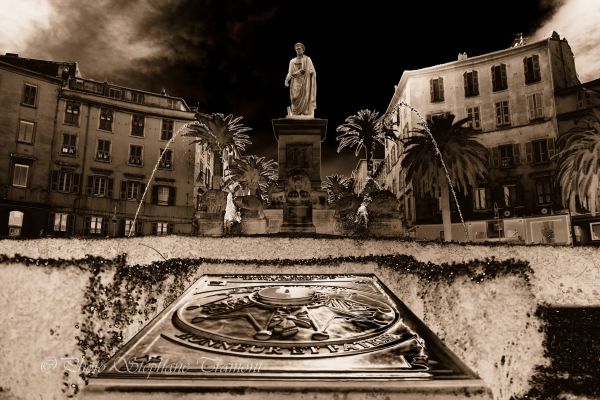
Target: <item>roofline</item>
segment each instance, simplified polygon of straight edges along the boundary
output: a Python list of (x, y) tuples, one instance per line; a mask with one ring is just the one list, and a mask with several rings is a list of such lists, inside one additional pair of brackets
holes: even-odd
[(4, 67), (7, 69), (15, 70), (21, 72), (38, 77), (39, 78), (47, 80), (58, 83), (59, 85), (62, 83), (62, 79), (57, 77), (45, 74), (25, 68), (8, 63), (4, 62), (0, 59), (0, 67)]
[(586, 89), (591, 86), (599, 86), (600, 88), (600, 78), (596, 79), (575, 85), (562, 89), (556, 91), (556, 94), (560, 95), (563, 94), (567, 94), (579, 91), (579, 90)]
[(402, 74), (399, 82), (395, 89), (394, 94), (386, 110), (386, 114), (391, 112), (394, 104), (398, 103), (398, 98), (403, 87), (404, 87), (409, 76), (415, 76), (436, 71), (440, 71), (454, 67), (458, 65), (464, 66), (468, 66), (489, 58), (499, 58), (509, 53), (514, 53), (525, 52), (537, 47), (541, 47), (548, 44), (550, 40), (569, 42), (565, 39), (554, 39), (549, 37), (537, 41), (520, 46), (507, 48), (488, 53), (467, 58), (463, 60), (458, 60), (414, 70), (405, 70)]
[[(99, 84), (104, 84), (105, 82), (110, 86), (116, 87), (121, 89), (130, 90), (147, 94), (161, 97), (169, 99), (178, 100), (182, 102), (187, 109), (187, 111), (191, 111), (189, 107), (183, 98), (169, 95), (164, 95), (160, 93), (152, 92), (140, 89), (125, 86), (111, 83), (107, 81), (98, 81), (94, 79), (89, 78), (77, 77), (72, 78), (73, 79), (80, 79), (86, 81), (90, 81)], [(75, 91), (80, 91), (75, 89), (69, 87), (69, 89)]]

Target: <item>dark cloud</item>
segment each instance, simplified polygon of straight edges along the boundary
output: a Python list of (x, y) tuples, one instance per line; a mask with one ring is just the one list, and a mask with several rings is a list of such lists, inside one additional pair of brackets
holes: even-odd
[(452, 61), (460, 51), (475, 55), (508, 47), (517, 32), (531, 33), (561, 5), (547, 0), (541, 2), (508, 0), (484, 10), (479, 1), (451, 2), (404, 2), (384, 0), (372, 0), (368, 2), (330, 2), (307, 0), (300, 2), (261, 0), (139, 0), (135, 1), (105, 0), (89, 1), (64, 0), (53, 3), (55, 13), (49, 28), (41, 30), (30, 40), (27, 52), (30, 57), (79, 61), (85, 76), (157, 92), (164, 88), (170, 94), (184, 97), (190, 106), (199, 106), (202, 111), (231, 113), (244, 116), (246, 125), (253, 127), (254, 144), (249, 151), (274, 157), (276, 145), (271, 129), (271, 119), (284, 117), (290, 94), (283, 84), (288, 62), (294, 55), (293, 44), (299, 41), (304, 43), (317, 71), (317, 117), (329, 118), (329, 132), (323, 148), (324, 166), (333, 171), (337, 162), (346, 174), (356, 161), (351, 151), (336, 155), (335, 128), (348, 116), (363, 108), (385, 110), (403, 71)]

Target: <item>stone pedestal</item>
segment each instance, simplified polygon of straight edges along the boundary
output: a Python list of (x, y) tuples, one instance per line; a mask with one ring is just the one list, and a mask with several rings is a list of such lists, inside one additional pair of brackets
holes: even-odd
[(316, 229), (313, 220), (311, 193), (321, 189), (321, 141), (325, 138), (327, 126), (327, 120), (314, 118), (283, 118), (272, 121), (274, 132), (278, 142), (278, 153), (279, 181), (285, 192), (285, 201), (283, 207), (283, 219), (280, 231), (296, 233), (315, 233)]
[(241, 224), (241, 233), (245, 235), (250, 235), (267, 234), (267, 222), (266, 218), (262, 218), (242, 217)]

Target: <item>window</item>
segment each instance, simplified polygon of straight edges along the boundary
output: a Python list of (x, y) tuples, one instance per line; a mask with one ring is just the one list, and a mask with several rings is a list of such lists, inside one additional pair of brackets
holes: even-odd
[(138, 114), (133, 114), (132, 118), (132, 122), (131, 135), (134, 136), (144, 136), (144, 115)]
[(173, 164), (172, 159), (172, 150), (168, 150), (160, 149), (159, 155), (160, 159), (159, 164), (159, 168), (166, 169), (171, 169)]
[(174, 187), (164, 186), (153, 186), (152, 190), (151, 203), (161, 205), (175, 205), (175, 198), (176, 190)]
[(161, 140), (169, 140), (171, 139), (173, 135), (174, 121), (172, 120), (163, 119), (162, 122), (161, 136)]
[(474, 188), (473, 193), (473, 206), (475, 210), (482, 210), (489, 209), (490, 207), (488, 202), (491, 200), (490, 198), (488, 189), (484, 187), (477, 187), (479, 188)]
[(430, 86), (431, 102), (439, 102), (444, 101), (444, 94), (443, 79), (444, 78), (440, 77), (439, 78), (433, 79), (430, 80)]
[(144, 103), (144, 94), (139, 92), (131, 92), (131, 101), (135, 103), (142, 104)]
[(590, 92), (583, 90), (577, 93), (577, 108), (580, 109), (584, 108), (591, 107), (591, 96)]
[(505, 126), (510, 125), (509, 105), (508, 101), (502, 101), (495, 103), (497, 123), (497, 126)]
[(524, 66), (525, 82), (527, 84), (535, 83), (540, 81), (541, 79), (539, 60), (539, 55), (532, 55), (534, 56), (527, 57), (523, 59)]
[(122, 94), (121, 90), (112, 88), (109, 88), (108, 95), (110, 98), (117, 99), (121, 99), (122, 95)]
[(12, 185), (16, 187), (26, 188), (28, 181), (28, 175), (29, 165), (15, 163), (13, 169), (13, 178)]
[(501, 145), (503, 146), (499, 146), (500, 158), (500, 167), (505, 168), (513, 166), (515, 163), (514, 154), (514, 150), (513, 152), (514, 146), (512, 145)]
[(591, 225), (590, 226), (591, 240), (597, 241), (600, 240), (600, 222), (593, 222), (589, 224)]
[(171, 232), (170, 231), (170, 224), (169, 224), (165, 222), (155, 222), (157, 223), (152, 223), (152, 233), (155, 235), (166, 235)]
[(127, 181), (127, 194), (126, 199), (129, 200), (137, 200), (141, 195), (141, 186), (140, 182), (131, 181)]
[(164, 186), (158, 188), (158, 204), (161, 205), (168, 205), (169, 203), (169, 196), (170, 192), (169, 187), (164, 187)]
[(533, 154), (533, 161), (536, 163), (548, 162), (549, 158), (549, 154), (548, 149), (547, 140), (537, 140), (532, 142)]
[(508, 184), (510, 185), (503, 185), (502, 188), (502, 194), (503, 198), (502, 201), (503, 207), (507, 208), (514, 207), (516, 204), (517, 196), (516, 185), (512, 184)]
[(110, 162), (110, 158), (111, 142), (110, 140), (99, 139), (97, 142), (96, 160), (99, 161), (106, 162)]
[(528, 100), (529, 118), (531, 120), (542, 118), (544, 117), (543, 110), (542, 93), (535, 93), (527, 96)]
[(167, 99), (167, 107), (171, 109), (176, 109), (178, 108), (178, 104), (177, 100), (171, 99)]
[(21, 235), (21, 230), (23, 223), (24, 213), (20, 211), (11, 211), (9, 214), (8, 225), (9, 237), (17, 237)]
[(105, 176), (97, 175), (88, 176), (87, 187), (87, 194), (92, 196), (101, 197), (112, 197), (113, 193), (113, 179)]
[(80, 103), (72, 101), (67, 101), (65, 110), (65, 114), (64, 123), (72, 125), (79, 125)]
[(137, 165), (139, 166), (143, 165), (143, 147), (139, 145), (130, 145), (129, 150), (129, 164), (133, 165)]
[(77, 139), (76, 135), (72, 134), (65, 134), (67, 133), (63, 134), (63, 139), (61, 149), (61, 154), (64, 155), (70, 155), (75, 156), (76, 154), (76, 139)]
[(34, 107), (36, 106), (37, 90), (37, 86), (30, 84), (25, 83), (24, 87), (22, 103), (24, 105)]
[(99, 217), (93, 216), (91, 217), (90, 218), (89, 229), (89, 233), (92, 234), (102, 234), (103, 229), (103, 217)]
[(492, 83), (493, 91), (498, 91), (507, 89), (508, 86), (507, 81), (507, 73), (505, 64), (500, 64), (491, 67)]
[(113, 121), (113, 110), (104, 108), (100, 108), (100, 116), (99, 129), (108, 131), (112, 131)]
[(53, 230), (56, 232), (67, 232), (67, 226), (68, 214), (64, 213), (56, 213), (54, 216), (54, 225)]
[[(130, 232), (132, 229), (134, 220), (132, 219), (125, 219), (123, 226), (123, 232), (124, 236), (129, 236)], [(143, 222), (138, 220), (136, 221), (135, 222), (135, 227), (133, 230), (132, 234), (133, 236), (138, 235), (142, 235), (143, 233)]]
[(75, 173), (70, 171), (60, 171), (56, 170), (51, 172), (51, 191), (57, 191), (67, 193), (78, 193), (80, 184), (80, 174)]
[(18, 141), (24, 143), (33, 144), (33, 137), (34, 133), (35, 123), (23, 120), (19, 120)]
[(470, 71), (464, 73), (464, 83), (465, 97), (470, 97), (479, 95), (478, 75), (478, 71)]
[(467, 117), (471, 119), (472, 120), (468, 122), (468, 126), (473, 129), (481, 129), (480, 110), (479, 106), (475, 106), (473, 107), (467, 108)]
[(540, 205), (548, 204), (552, 203), (552, 182), (550, 177), (547, 177), (536, 180), (536, 186), (537, 204)]

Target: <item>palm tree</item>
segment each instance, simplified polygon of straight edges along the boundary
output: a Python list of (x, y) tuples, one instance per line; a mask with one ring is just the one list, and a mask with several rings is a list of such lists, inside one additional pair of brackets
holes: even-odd
[(322, 187), (328, 194), (328, 199), (327, 197), (328, 204), (333, 204), (344, 197), (354, 195), (353, 191), (354, 179), (351, 177), (349, 178), (342, 175), (335, 174), (327, 177), (327, 181), (323, 182)]
[[(401, 164), (405, 170), (407, 183), (411, 181), (416, 192), (420, 194), (430, 193), (434, 197), (442, 196), (442, 217), (444, 229), (444, 239), (448, 241), (452, 240), (450, 206), (450, 187), (448, 179), (464, 193), (468, 193), (468, 186), (476, 187), (478, 177), (483, 177), (487, 170), (486, 165), (488, 157), (488, 149), (474, 139), (477, 132), (470, 128), (461, 126), (471, 119), (466, 118), (453, 123), (455, 116), (450, 113), (434, 117), (425, 123), (420, 123), (418, 128), (411, 131), (412, 135), (402, 141), (404, 147)], [(446, 170), (442, 164), (440, 157), (444, 159)]]
[(374, 171), (373, 164), (373, 159), (374, 147), (376, 143), (383, 144), (386, 139), (390, 139), (395, 140), (395, 135), (392, 128), (387, 122), (385, 115), (379, 118), (379, 112), (367, 109), (359, 111), (357, 114), (347, 117), (344, 124), (338, 126), (336, 131), (340, 133), (335, 140), (340, 142), (337, 150), (338, 154), (344, 147), (355, 148), (355, 155), (358, 156), (360, 151), (364, 149), (367, 163), (367, 180), (372, 179)]
[(250, 195), (255, 195), (262, 199), (266, 192), (269, 185), (278, 179), (278, 169), (275, 161), (254, 155), (249, 155), (236, 160), (230, 167), (226, 180), (236, 182), (242, 187), (242, 189), (248, 191)]
[(600, 187), (600, 119), (596, 116), (584, 119), (582, 126), (576, 126), (560, 137), (557, 142), (560, 151), (557, 155), (558, 161), (558, 180), (561, 187), (561, 196), (563, 205), (574, 204), (577, 196), (582, 205), (595, 217), (599, 205)]
[(243, 133), (252, 129), (239, 123), (242, 117), (235, 117), (231, 114), (226, 116), (221, 113), (203, 114), (205, 113), (196, 113), (195, 117), (196, 121), (186, 126), (185, 136), (194, 138), (191, 144), (198, 143), (207, 147), (215, 156), (214, 177), (223, 177), (223, 162), (227, 154), (233, 154), (234, 158), (239, 158), (240, 152), (244, 150), (246, 145), (251, 144), (249, 136)]

